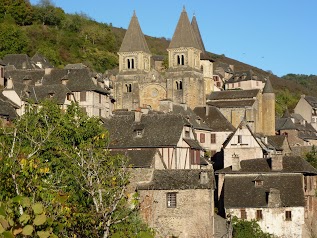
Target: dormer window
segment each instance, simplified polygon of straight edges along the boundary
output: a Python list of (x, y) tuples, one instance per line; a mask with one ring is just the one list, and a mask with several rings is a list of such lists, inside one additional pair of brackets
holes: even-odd
[(185, 127), (185, 137), (188, 138), (190, 137), (190, 128), (189, 127)]
[(263, 185), (263, 180), (256, 180), (255, 183), (255, 187), (262, 187)]
[(54, 92), (50, 92), (52, 93), (49, 93), (49, 98), (50, 98), (54, 97), (55, 93)]
[(136, 129), (135, 132), (135, 137), (140, 138), (143, 136), (143, 129)]

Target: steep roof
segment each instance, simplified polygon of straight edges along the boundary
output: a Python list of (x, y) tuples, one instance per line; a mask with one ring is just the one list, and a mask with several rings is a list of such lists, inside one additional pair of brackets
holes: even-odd
[[(184, 125), (190, 125), (184, 117), (178, 114), (165, 114), (161, 113), (157, 114), (146, 114), (141, 116), (141, 121), (136, 123), (134, 113), (125, 112), (125, 114), (114, 115), (114, 116), (104, 121), (104, 126), (109, 130), (110, 136), (110, 148), (144, 148), (167, 147), (176, 146), (181, 137)], [(136, 136), (136, 130), (143, 130), (141, 138)]]
[[(213, 180), (213, 170), (187, 169), (178, 169), (176, 170), (154, 170), (153, 174), (152, 181), (148, 183), (140, 185), (136, 188), (139, 190), (173, 190), (202, 189), (211, 189), (214, 187)], [(207, 172), (209, 182), (205, 183), (200, 183), (200, 176), (202, 172)]]
[(31, 59), (33, 63), (38, 64), (36, 63), (40, 63), (42, 64), (42, 68), (53, 68), (53, 65), (49, 62), (47, 58), (42, 55), (38, 53), (36, 53)]
[(198, 48), (202, 51), (200, 55), (200, 59), (203, 60), (209, 60), (214, 62), (214, 61), (207, 53), (205, 49), (205, 48), (200, 32), (196, 18), (196, 16), (194, 15), (191, 22), (191, 25), (199, 46), (201, 48)]
[(33, 100), (37, 103), (48, 98), (55, 100), (57, 104), (63, 105), (65, 101), (67, 93), (71, 93), (71, 92), (65, 85), (59, 84), (56, 84), (52, 85), (48, 85), (30, 86), (28, 87), (30, 94), (29, 98)]
[(211, 100), (219, 100), (226, 99), (224, 100), (237, 99), (245, 99), (249, 98), (249, 99), (257, 96), (260, 90), (258, 89), (254, 89), (250, 90), (229, 90), (213, 92), (209, 95), (208, 99)]
[(156, 149), (141, 149), (139, 150), (113, 150), (109, 152), (113, 155), (123, 155), (127, 157), (129, 161), (128, 163), (134, 168), (151, 168), (154, 162), (155, 155), (157, 151)]
[(135, 11), (132, 17), (128, 28), (124, 37), (123, 41), (119, 50), (119, 52), (127, 52), (140, 51), (148, 53), (150, 53), (150, 51), (147, 44), (143, 33), (140, 26)]
[(317, 108), (317, 98), (312, 96), (305, 96), (305, 99), (312, 107)]
[(208, 111), (209, 109), (208, 115), (206, 115), (206, 107), (195, 107), (194, 111), (208, 126), (213, 132), (235, 131), (235, 129), (233, 126), (223, 115), (217, 108), (212, 106), (208, 106)]
[(18, 108), (17, 105), (16, 105), (8, 99), (2, 94), (2, 91), (0, 91), (0, 117), (6, 117), (10, 119), (11, 120), (15, 119), (18, 116), (16, 112), (15, 108)]
[(192, 47), (197, 49), (201, 49), (201, 48), (195, 35), (194, 31), (190, 22), (186, 11), (184, 7), (183, 10), (181, 14), (173, 36), (169, 46), (169, 49), (173, 48), (188, 47)]
[(250, 175), (228, 176), (225, 177), (224, 188), (224, 208), (241, 208), (245, 207), (256, 208), (263, 208), (268, 207), (268, 194), (271, 187), (280, 191), (281, 205), (283, 207), (294, 207), (305, 206), (304, 189), (303, 190), (302, 176), (299, 174), (291, 174), (293, 175), (285, 174), (262, 174), (261, 179), (264, 185), (256, 187), (254, 182), (257, 175)]
[(267, 79), (266, 83), (263, 89), (263, 93), (274, 93), (274, 91), (271, 83), (269, 79)]
[(283, 146), (286, 139), (287, 142), (287, 137), (284, 135), (275, 135), (273, 136), (269, 136), (267, 137), (268, 141), (269, 144), (273, 146), (276, 150), (283, 150)]
[(3, 61), (7, 66), (13, 65), (16, 69), (34, 69), (38, 68), (38, 67), (34, 65), (28, 55), (24, 54), (8, 54), (4, 56)]
[[(254, 159), (246, 160), (242, 160), (240, 163), (241, 170), (237, 171), (232, 171), (232, 170), (231, 166), (223, 169), (218, 170), (214, 173), (227, 173), (242, 174), (249, 173), (247, 174), (256, 173), (263, 173), (261, 174), (270, 173), (274, 173), (271, 168), (271, 158), (256, 158)], [(305, 160), (299, 156), (283, 156), (283, 168), (282, 170), (277, 172), (278, 173), (295, 173), (312, 174), (317, 175), (317, 170)]]
[(0, 59), (0, 65), (5, 66), (6, 64), (2, 61), (4, 60)]

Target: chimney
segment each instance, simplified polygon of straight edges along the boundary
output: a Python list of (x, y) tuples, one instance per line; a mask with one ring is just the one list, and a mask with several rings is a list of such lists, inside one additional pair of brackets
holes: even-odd
[(13, 89), (13, 81), (11, 77), (10, 76), (7, 80), (6, 87), (6, 89)]
[(209, 181), (209, 179), (207, 171), (201, 171), (200, 174), (200, 184), (207, 184)]
[(271, 208), (275, 208), (280, 207), (282, 203), (281, 201), (280, 192), (279, 190), (274, 188), (270, 188), (268, 195), (268, 207)]
[(165, 100), (160, 100), (159, 105), (159, 110), (162, 112), (167, 113), (173, 111), (173, 102), (167, 99)]
[(239, 171), (241, 169), (239, 155), (238, 155), (234, 153), (232, 156), (232, 171)]
[(210, 109), (208, 105), (206, 107), (206, 116), (210, 115), (209, 114)]
[(141, 120), (142, 113), (140, 109), (136, 109), (138, 110), (135, 110), (134, 114), (135, 112), (135, 122), (140, 122)]
[(45, 75), (47, 75), (51, 74), (52, 68), (45, 68), (44, 71), (45, 71)]
[(271, 167), (272, 171), (279, 171), (283, 170), (283, 155), (281, 154), (273, 154), (271, 160)]

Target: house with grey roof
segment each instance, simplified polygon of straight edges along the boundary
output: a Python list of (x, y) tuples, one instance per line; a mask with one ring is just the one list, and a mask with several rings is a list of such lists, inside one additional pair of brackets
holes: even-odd
[(267, 78), (266, 78), (261, 75), (257, 74), (251, 70), (247, 70), (249, 71), (245, 71), (235, 72), (225, 83), (225, 88), (226, 90), (239, 89), (245, 90), (258, 89), (263, 89), (265, 85)]
[(201, 158), (204, 154), (204, 150), (196, 139), (191, 125), (185, 117), (179, 114), (159, 113), (151, 111), (143, 113), (140, 109), (136, 111), (115, 111), (112, 117), (104, 120), (104, 126), (108, 129), (110, 136), (110, 140), (109, 149), (114, 150), (129, 150), (152, 149), (156, 149), (157, 151), (153, 167), (156, 169), (198, 169), (202, 167), (201, 163), (206, 164)]
[(301, 116), (317, 130), (317, 98), (312, 96), (302, 95), (301, 96), (294, 109), (294, 113), (301, 115)]
[(214, 187), (213, 170), (187, 169), (181, 169), (179, 170), (155, 170), (150, 181), (138, 184), (137, 189), (140, 196), (140, 210), (142, 218), (148, 225), (156, 230), (158, 237), (214, 237), (214, 206), (213, 197)]
[(3, 61), (6, 65), (6, 70), (30, 70), (41, 69), (41, 68), (37, 66), (35, 62), (33, 62), (31, 58), (26, 54), (8, 54), (3, 57)]
[(7, 123), (15, 119), (18, 115), (16, 111), (16, 109), (19, 107), (3, 95), (1, 89), (0, 94), (0, 121)]
[(219, 210), (225, 215), (229, 217), (235, 216), (241, 219), (252, 220), (256, 220), (263, 231), (282, 237), (307, 237), (306, 223), (312, 217), (317, 216), (314, 214), (316, 198), (315, 195), (317, 170), (301, 157), (297, 156), (274, 155), (270, 158), (258, 158), (240, 161), (238, 157), (232, 166), (214, 172), (218, 175), (218, 202)]

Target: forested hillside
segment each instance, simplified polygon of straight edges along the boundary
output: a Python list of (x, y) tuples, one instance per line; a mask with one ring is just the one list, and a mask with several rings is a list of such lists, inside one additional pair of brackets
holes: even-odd
[[(99, 23), (84, 14), (67, 14), (60, 8), (56, 7), (48, 0), (42, 0), (39, 4), (34, 6), (25, 0), (2, 0), (0, 3), (0, 58), (7, 54), (14, 53), (25, 53), (32, 57), (35, 53), (40, 53), (47, 57), (55, 67), (62, 67), (69, 63), (77, 63), (81, 62), (99, 72), (103, 72), (108, 69), (112, 69), (118, 66), (118, 59), (117, 52), (119, 49), (125, 33), (125, 29), (112, 27), (111, 24), (103, 23)], [(215, 67), (220, 62), (231, 64), (235, 65), (235, 71), (246, 70), (251, 69), (259, 74), (269, 75), (277, 96), (277, 111), (280, 116), (286, 107), (292, 110), (301, 94), (311, 95), (317, 97), (317, 90), (316, 76), (300, 75), (290, 74), (280, 78), (269, 72), (264, 71), (260, 69), (224, 56), (210, 53), (215, 60)], [(152, 53), (159, 55), (167, 55), (167, 48), (170, 42), (165, 37), (158, 38), (146, 36), (147, 42)]]

